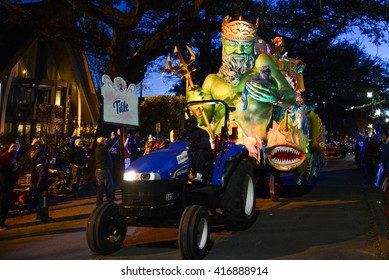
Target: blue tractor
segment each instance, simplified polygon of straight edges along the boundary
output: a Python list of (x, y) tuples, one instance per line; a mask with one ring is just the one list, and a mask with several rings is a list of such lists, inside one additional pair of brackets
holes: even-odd
[(105, 203), (96, 207), (89, 218), (87, 226), (87, 241), (90, 248), (95, 254), (110, 254), (122, 247), (128, 227), (147, 226), (153, 227), (166, 226), (178, 227), (178, 244), (182, 259), (201, 259), (206, 256), (210, 248), (210, 232), (212, 216), (222, 215), (228, 223), (237, 229), (245, 229), (251, 226), (255, 220), (256, 194), (255, 180), (252, 166), (246, 161), (248, 154), (246, 147), (231, 140), (227, 129), (229, 112), (235, 108), (229, 108), (225, 102), (218, 100), (210, 101), (197, 101), (186, 103), (185, 112), (187, 117), (194, 111), (190, 108), (213, 105), (224, 106), (225, 112), (224, 128), (217, 136), (218, 144), (214, 151), (213, 162), (209, 162), (209, 171), (204, 181), (199, 185), (192, 182), (190, 178), (193, 156), (186, 138), (170, 144), (167, 148), (156, 150), (134, 161), (125, 172), (121, 186), (122, 196), (122, 203)]

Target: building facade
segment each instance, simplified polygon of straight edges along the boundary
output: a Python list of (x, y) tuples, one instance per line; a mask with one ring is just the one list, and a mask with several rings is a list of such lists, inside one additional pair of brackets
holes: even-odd
[(46, 40), (40, 39), (29, 25), (9, 25), (1, 28), (0, 35), (3, 39), (0, 45), (1, 54), (0, 59), (0, 133), (11, 133), (30, 134), (34, 137), (37, 132), (42, 131), (51, 134), (58, 132), (68, 135), (80, 134), (80, 129), (91, 129), (96, 127), (99, 119), (99, 103), (84, 53), (80, 50), (59, 39)]

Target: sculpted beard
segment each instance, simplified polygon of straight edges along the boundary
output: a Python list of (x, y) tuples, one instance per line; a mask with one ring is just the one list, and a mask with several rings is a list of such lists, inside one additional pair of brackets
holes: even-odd
[(255, 63), (255, 59), (254, 55), (250, 54), (235, 54), (237, 53), (228, 54), (223, 51), (222, 56), (222, 64), (217, 75), (223, 79), (228, 82), (234, 87), (238, 86), (242, 76), (252, 69)]

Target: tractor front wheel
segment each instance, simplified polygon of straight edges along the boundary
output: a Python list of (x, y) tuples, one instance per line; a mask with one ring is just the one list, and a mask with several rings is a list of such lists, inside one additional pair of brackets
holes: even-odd
[(126, 236), (127, 230), (127, 225), (125, 220), (119, 217), (115, 212), (113, 203), (104, 203), (96, 207), (90, 216), (88, 220), (86, 232), (87, 238), (87, 242), (89, 247), (94, 253), (101, 254), (109, 254), (114, 252), (118, 250), (121, 246)]
[(182, 259), (202, 259), (207, 255), (209, 247), (210, 235), (210, 226), (209, 217), (207, 209), (203, 206), (197, 205), (193, 205), (185, 208), (180, 220), (179, 229), (179, 247)]

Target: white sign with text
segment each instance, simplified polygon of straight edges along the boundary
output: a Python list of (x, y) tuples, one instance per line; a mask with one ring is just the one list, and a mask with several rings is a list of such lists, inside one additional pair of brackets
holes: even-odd
[(127, 88), (126, 82), (123, 78), (119, 77), (114, 78), (113, 82), (108, 75), (104, 74), (102, 78), (103, 84), (101, 89), (101, 93), (103, 97), (103, 121), (111, 123), (135, 126), (139, 126), (138, 102), (138, 98), (136, 94), (136, 88), (135, 84), (130, 84)]

